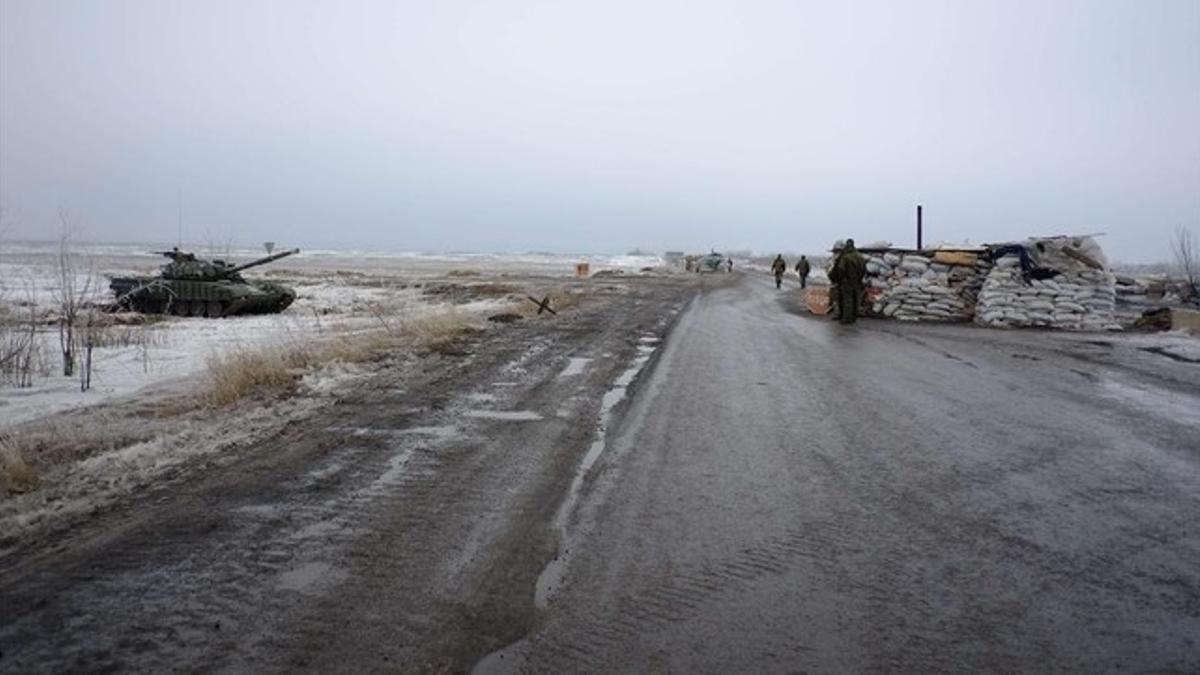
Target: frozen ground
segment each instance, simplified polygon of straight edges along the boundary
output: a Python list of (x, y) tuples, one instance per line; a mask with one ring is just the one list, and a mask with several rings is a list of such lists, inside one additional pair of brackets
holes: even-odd
[[(24, 316), (32, 309), (40, 318), (40, 359), (32, 387), (18, 388), (0, 381), (0, 428), (63, 411), (132, 395), (148, 387), (200, 377), (210, 358), (236, 349), (282, 347), (324, 335), (370, 327), (395, 317), (413, 318), (454, 309), (479, 314), (501, 310), (518, 298), (502, 293), (476, 299), (446, 298), (425, 293), (430, 282), (451, 282), (468, 288), (516, 278), (570, 279), (576, 262), (588, 262), (592, 271), (634, 272), (663, 264), (660, 258), (649, 256), (576, 256), (541, 254), (433, 254), (332, 251), (304, 252), (245, 274), (251, 279), (264, 276), (294, 286), (298, 300), (282, 314), (214, 320), (170, 317), (153, 325), (121, 327), (116, 332), (122, 343), (94, 350), (91, 391), (81, 392), (78, 378), (59, 375), (58, 335), (52, 324), (59, 283), (54, 244), (7, 244), (0, 248), (0, 306)], [(90, 284), (92, 302), (107, 302), (110, 276), (153, 273), (164, 260), (141, 246), (92, 245), (75, 247), (78, 289)], [(198, 246), (199, 254), (241, 262), (261, 256), (262, 251), (244, 250), (205, 252)]]
[[(0, 503), (0, 646), (9, 671), (169, 671), (191, 662), (231, 671), (435, 671), (516, 672), (667, 671), (1200, 671), (1195, 649), (1200, 465), (1196, 449), (1199, 379), (1183, 336), (1066, 333), (866, 320), (849, 327), (808, 315), (795, 292), (779, 292), (765, 275), (737, 273), (591, 283), (591, 295), (569, 311), (472, 332), (456, 349), (403, 356), (321, 400), (306, 394), (184, 419), (183, 432), (80, 463), (86, 489), (71, 493), (65, 480)], [(126, 475), (145, 483), (157, 465), (215, 444), (144, 489), (121, 492)], [(27, 520), (66, 503), (79, 526), (55, 529)], [(258, 438), (207, 432), (236, 432), (268, 425)], [(4, 543), (11, 522), (31, 533)]]

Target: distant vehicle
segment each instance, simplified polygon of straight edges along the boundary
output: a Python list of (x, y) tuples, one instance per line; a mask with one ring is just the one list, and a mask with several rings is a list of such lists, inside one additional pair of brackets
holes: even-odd
[(298, 253), (299, 248), (271, 255), (240, 265), (231, 265), (222, 260), (199, 259), (193, 254), (176, 250), (160, 252), (170, 260), (155, 277), (119, 277), (111, 279), (110, 288), (115, 295), (118, 308), (135, 310), (143, 313), (215, 318), (234, 315), (276, 313), (283, 311), (294, 301), (296, 294), (292, 288), (271, 282), (248, 281), (241, 276), (240, 271)]
[(697, 271), (702, 272), (718, 272), (723, 271), (725, 265), (726, 257), (718, 253), (714, 252), (699, 258)]

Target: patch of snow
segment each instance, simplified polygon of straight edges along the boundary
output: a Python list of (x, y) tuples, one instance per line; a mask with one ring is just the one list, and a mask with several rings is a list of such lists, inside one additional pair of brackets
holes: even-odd
[(567, 366), (559, 373), (558, 377), (563, 378), (575, 376), (582, 374), (592, 359), (581, 357), (571, 357)]
[[(295, 398), (268, 406), (254, 406), (241, 410), (229, 410), (219, 425), (202, 422), (184, 422), (175, 432), (55, 468), (45, 475), (42, 489), (0, 500), (0, 532), (17, 536), (51, 521), (75, 518), (103, 507), (136, 488), (199, 459), (216, 463), (229, 462), (234, 455), (226, 450), (270, 435), (311, 414), (322, 402), (313, 398)], [(121, 423), (130, 424), (137, 422), (129, 420)]]
[(460, 436), (461, 432), (458, 427), (451, 425), (442, 425), (440, 426), (427, 426), (413, 427), (402, 430), (398, 433), (405, 434), (427, 436), (443, 440), (454, 438)]
[(1181, 330), (1167, 332), (1146, 334), (1128, 333), (1123, 337), (1131, 344), (1142, 349), (1157, 349), (1190, 361), (1200, 362), (1200, 338)]
[(479, 419), (483, 419), (503, 421), (533, 421), (542, 420), (543, 416), (539, 413), (535, 411), (505, 411), (483, 410), (470, 410), (463, 413), (468, 417)]

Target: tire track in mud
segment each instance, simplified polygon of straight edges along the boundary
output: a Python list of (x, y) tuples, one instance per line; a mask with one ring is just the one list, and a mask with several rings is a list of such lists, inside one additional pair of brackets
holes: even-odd
[[(655, 634), (700, 612), (711, 601), (742, 592), (764, 578), (786, 574), (802, 564), (832, 568), (838, 557), (861, 550), (846, 535), (845, 528), (826, 522), (810, 522), (742, 549), (737, 554), (708, 564), (686, 566), (670, 574), (666, 581), (647, 590), (624, 592), (615, 599), (616, 610), (601, 618), (571, 617), (570, 607), (563, 610), (574, 624), (569, 640), (551, 634), (552, 623), (505, 650), (488, 656), (476, 666), (473, 673), (606, 672), (612, 667), (611, 654), (632, 643), (653, 638)], [(797, 645), (800, 650), (811, 649), (804, 645)]]
[[(465, 438), (475, 438), (472, 449), (452, 442), (430, 459), (436, 466), (398, 495), (395, 507), (378, 509), (371, 529), (385, 539), (378, 545), (358, 548), (356, 587), (317, 606), (298, 622), (299, 643), (312, 643), (327, 627), (324, 615), (337, 614), (341, 606), (352, 604), (374, 616), (360, 623), (361, 642), (377, 643), (375, 636), (396, 635), (396, 623), (411, 622), (414, 611), (442, 617), (437, 635), (426, 635), (420, 650), (410, 644), (371, 646), (398, 667), (435, 670), (462, 667), (462, 660), (492, 642), (530, 622), (533, 614), (519, 600), (527, 582), (517, 581), (537, 569), (535, 561), (552, 557), (553, 533), (548, 524), (567, 484), (561, 478), (577, 459), (574, 448), (585, 448), (592, 430), (579, 420), (593, 418), (598, 401), (591, 384), (566, 382), (569, 391), (589, 391), (587, 395), (563, 396), (563, 384), (556, 375), (570, 358), (586, 353), (603, 365), (590, 378), (602, 378), (625, 359), (616, 353), (636, 347), (630, 336), (656, 321), (661, 306), (639, 302), (628, 324), (602, 327), (578, 326), (572, 331), (587, 335), (587, 340), (557, 345), (553, 353), (535, 344), (523, 358), (498, 369), (491, 391), (473, 390), (444, 411), (477, 428)], [(340, 653), (349, 658), (338, 645), (331, 654), (304, 647), (293, 651), (295, 665), (311, 668), (337, 667)], [(467, 415), (482, 402), (495, 411), (528, 410), (552, 411), (542, 416)], [(404, 568), (423, 571), (392, 576), (378, 574), (377, 568), (395, 558)], [(503, 378), (510, 375), (532, 384), (522, 390)], [(407, 605), (379, 604), (389, 597)], [(498, 453), (513, 458), (505, 463), (496, 463)], [(615, 337), (619, 336), (625, 347), (613, 350)], [(494, 443), (503, 432), (504, 444)]]

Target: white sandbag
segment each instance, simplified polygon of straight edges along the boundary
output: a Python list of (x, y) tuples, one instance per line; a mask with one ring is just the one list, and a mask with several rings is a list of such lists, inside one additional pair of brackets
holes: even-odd
[(1039, 299), (1025, 304), (1025, 308), (1032, 312), (1044, 312), (1048, 313), (1053, 311), (1055, 307), (1055, 303)]

